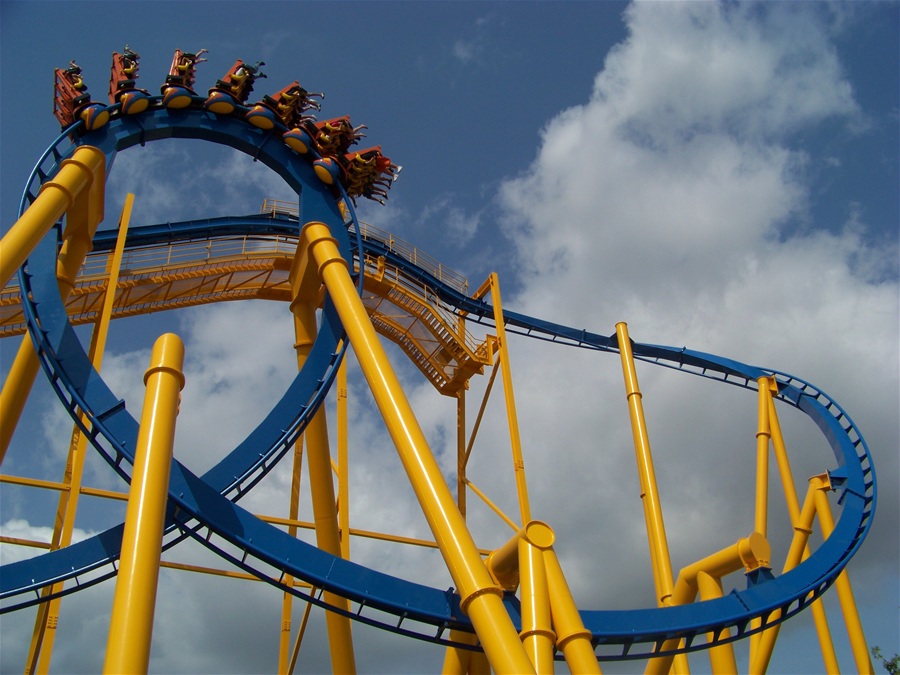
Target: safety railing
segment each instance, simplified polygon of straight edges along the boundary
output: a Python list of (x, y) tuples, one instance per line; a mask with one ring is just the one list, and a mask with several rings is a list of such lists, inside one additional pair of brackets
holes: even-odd
[[(123, 258), (122, 269), (132, 275), (144, 270), (164, 270), (171, 267), (182, 267), (187, 264), (198, 264), (243, 259), (263, 258), (275, 255), (284, 256), (294, 256), (297, 244), (297, 237), (281, 235), (266, 235), (265, 237), (251, 236), (217, 238), (194, 242), (179, 242), (171, 244), (150, 246), (127, 250)], [(93, 278), (106, 276), (107, 255), (88, 256), (79, 280), (88, 280)]]
[[(430, 274), (443, 283), (468, 296), (468, 281), (466, 277), (444, 265), (434, 258), (422, 252), (416, 247), (386, 231), (360, 220), (361, 234), (363, 240), (374, 239), (384, 245), (391, 251)], [(292, 202), (266, 198), (263, 203), (259, 213), (274, 215), (285, 215), (299, 218), (299, 206)]]

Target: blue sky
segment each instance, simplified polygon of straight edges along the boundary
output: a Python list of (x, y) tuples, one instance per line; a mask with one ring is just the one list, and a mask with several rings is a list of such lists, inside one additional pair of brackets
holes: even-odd
[[(403, 170), (386, 207), (366, 205), (360, 215), (467, 275), (474, 288), (492, 271), (499, 271), (507, 308), (609, 334), (617, 321), (627, 320), (635, 340), (689, 347), (791, 372), (820, 385), (852, 414), (871, 446), (882, 488), (875, 528), (850, 568), (869, 642), (897, 652), (898, 618), (898, 280), (898, 121), (900, 3), (391, 3), (1, 3), (0, 226), (8, 229), (30, 168), (60, 130), (51, 111), (52, 70), (76, 59), (95, 98), (104, 98), (111, 53), (127, 44), (142, 55), (139, 85), (156, 92), (176, 48), (211, 51), (198, 73), (198, 91), (209, 87), (237, 59), (267, 62), (255, 93), (273, 92), (293, 80), (326, 94), (320, 119), (348, 114)], [(634, 607), (652, 602), (630, 441), (616, 361), (515, 343), (513, 371), (536, 512), (557, 528), (560, 553), (585, 607)], [(291, 367), (290, 326), (284, 307), (245, 303), (127, 321), (114, 330), (105, 372), (115, 388), (139, 399), (148, 346), (161, 330), (176, 329), (188, 344), (189, 370), (175, 456), (188, 452), (198, 469), (269, 407), (250, 392), (282, 387)], [(648, 369), (641, 372), (676, 569), (745, 535), (752, 502), (739, 500), (751, 483), (755, 401)], [(157, 672), (256, 672), (273, 670), (279, 599), (269, 590), (166, 571), (162, 580), (151, 668)], [(263, 198), (290, 196), (270, 175), (242, 157), (194, 143), (162, 143), (120, 156), (110, 179), (107, 227), (114, 223), (125, 191), (137, 193), (134, 224), (257, 211)], [(362, 522), (422, 537), (423, 525), (405, 491), (385, 496), (383, 486), (397, 474), (390, 448), (355, 375), (354, 437), (362, 438), (352, 485)], [(2, 471), (59, 479), (69, 424), (40, 387), (26, 412), (32, 433), (17, 432)], [(97, 671), (111, 589), (88, 591), (64, 602), (54, 664), (56, 672)], [(426, 645), (401, 643), (356, 627), (358, 661), (369, 672), (436, 672), (442, 656)], [(452, 473), (453, 406), (415, 378), (412, 367), (397, 365), (439, 460)], [(786, 626), (772, 663), (774, 672), (816, 672), (822, 669), (808, 616)], [(0, 527), (33, 533), (52, 524), (53, 500), (33, 501), (4, 486), (0, 495)], [(830, 469), (828, 451), (800, 419), (782, 422), (797, 438), (797, 478)], [(32, 616), (2, 618), (0, 670), (20, 670)], [(397, 573), (430, 580), (434, 560), (359, 544), (358, 551)], [(283, 510), (283, 474), (253, 497), (261, 510)], [(314, 644), (320, 625), (301, 653), (301, 673), (325, 668)], [(121, 516), (85, 501), (85, 531)], [(852, 669), (836, 611), (831, 621), (844, 669)], [(486, 446), (504, 446), (500, 417), (483, 431)], [(88, 475), (104, 488), (117, 485), (98, 465)], [(13, 349), (2, 343), (0, 365), (7, 369)], [(576, 479), (588, 467), (597, 474), (582, 488)], [(479, 521), (472, 525), (489, 540), (494, 531)], [(182, 559), (205, 561), (201, 552), (187, 551)], [(488, 451), (473, 470), (491, 468)]]

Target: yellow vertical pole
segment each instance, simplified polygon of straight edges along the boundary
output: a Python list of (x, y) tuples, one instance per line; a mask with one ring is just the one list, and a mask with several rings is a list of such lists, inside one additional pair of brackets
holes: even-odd
[[(770, 413), (774, 404), (769, 386), (774, 386), (774, 381), (767, 377), (761, 377), (757, 379), (758, 391), (758, 420), (756, 436), (757, 462), (756, 488), (755, 495), (755, 531), (767, 537), (768, 482), (769, 442), (772, 436), (770, 420)], [(789, 477), (790, 473), (786, 460), (786, 455), (776, 453), (783, 483), (785, 482), (785, 468)], [(753, 633), (750, 638), (750, 654), (754, 653), (761, 637), (761, 633)], [(785, 492), (789, 513), (791, 513), (791, 504), (790, 493), (786, 487)], [(793, 510), (799, 513), (799, 507), (794, 497)], [(755, 619), (752, 623), (753, 627), (760, 625), (760, 619)], [(797, 521), (792, 517), (792, 523)], [(791, 483), (791, 493), (793, 488)]]
[(761, 376), (757, 381), (758, 387), (758, 429), (756, 434), (757, 442), (757, 473), (754, 530), (767, 537), (768, 482), (768, 463), (769, 443), (771, 435), (769, 420), (769, 400), (771, 396), (769, 392), (770, 378)]
[[(64, 161), (55, 179), (44, 184), (36, 200), (0, 241), (0, 287), (4, 286), (58, 219), (66, 212), (66, 227), (57, 265), (57, 272), (61, 297), (64, 302), (70, 294), (85, 257), (92, 247), (92, 238), (103, 217), (104, 203), (105, 155), (98, 149), (84, 145), (75, 151), (72, 158)], [(0, 462), (2, 462), (38, 371), (39, 363), (29, 336), (24, 336), (0, 394)]]
[(144, 673), (148, 670), (151, 639), (166, 509), (168, 486), (180, 392), (184, 385), (183, 365), (184, 347), (178, 336), (170, 333), (161, 336), (154, 345), (149, 367), (144, 376), (146, 391), (135, 453), (135, 462), (124, 527), (121, 559), (113, 602), (103, 673)]
[[(292, 624), (292, 613), (293, 595), (285, 590), (282, 597), (281, 626), (279, 636), (279, 659), (278, 672), (282, 674), (290, 671), (290, 654), (291, 648), (290, 639)], [(301, 436), (294, 444), (291, 490), (289, 505), (289, 516), (290, 520), (297, 520), (299, 513), (299, 502), (303, 448), (303, 440)], [(289, 524), (287, 531), (290, 536), (296, 537), (297, 527)], [(285, 584), (293, 584), (294, 579), (292, 575), (286, 575)]]
[[(737, 669), (732, 643), (725, 643), (708, 649), (712, 673), (719, 675), (737, 674)], [(723, 593), (720, 579), (714, 577), (703, 571), (699, 571), (696, 578), (699, 593), (701, 601), (710, 600), (723, 597)], [(707, 637), (711, 643), (716, 636), (710, 632)], [(727, 638), (730, 633), (726, 630), (723, 636)]]
[(495, 326), (499, 345), (499, 355), (501, 366), (511, 446), (514, 464), (514, 473), (516, 482), (520, 511), (521, 521), (523, 525), (531, 520), (531, 514), (520, 435), (518, 425), (508, 348), (499, 284), (499, 279), (497, 273), (491, 273), (489, 279)]
[[(848, 572), (845, 568), (835, 581), (835, 585), (845, 622), (856, 666), (857, 672), (869, 674), (875, 672), (873, 666), (851, 586)], [(815, 500), (816, 512), (821, 528), (823, 537), (827, 539), (831, 534), (834, 528), (834, 522), (827, 496), (827, 490), (821, 489), (815, 492)]]
[(771, 384), (768, 390), (767, 401), (769, 428), (773, 448), (780, 475), (788, 513), (792, 523), (799, 519), (800, 511), (799, 499), (797, 494), (777, 413), (773, 396), (774, 380), (770, 380)]
[(350, 516), (349, 485), (349, 440), (348, 407), (347, 355), (339, 365), (337, 376), (337, 433), (339, 474), (338, 472), (339, 519), (341, 550), (342, 557), (349, 560), (350, 554)]
[[(615, 327), (622, 365), (641, 489), (641, 496), (647, 530), (650, 554), (658, 605), (663, 606), (670, 605), (673, 586), (673, 577), (661, 505), (659, 496), (648, 433), (645, 420), (632, 347), (626, 322), (618, 322)], [(676, 658), (676, 672), (683, 673), (690, 672), (686, 655), (678, 654)]]
[[(800, 512), (800, 517), (794, 525), (794, 535), (783, 568), (783, 573), (787, 573), (800, 563), (811, 533), (812, 522), (815, 515), (815, 492), (827, 486), (827, 477), (821, 475), (810, 478), (810, 483), (807, 494)], [(763, 631), (751, 656), (751, 663), (750, 672), (761, 675), (766, 672), (780, 627), (780, 622)]]
[(457, 394), (457, 505), (464, 519), (466, 518), (467, 504), (466, 471), (467, 461), (466, 424), (466, 404), (465, 389), (460, 389)]
[[(307, 460), (317, 543), (320, 548), (339, 558), (342, 552), (332, 472), (326, 420), (324, 407), (320, 407), (309, 423), (304, 434), (307, 446)], [(346, 615), (328, 611), (326, 617), (332, 666), (335, 673), (356, 673), (350, 620)], [(296, 291), (295, 300), (290, 304), (294, 317), (298, 366), (302, 369), (314, 342), (317, 330), (315, 305)], [(349, 611), (349, 600), (327, 591), (323, 596), (327, 604)], [(295, 291), (302, 290), (295, 282)]]
[[(466, 387), (461, 387), (456, 394), (457, 400), (457, 505), (465, 520), (467, 513), (466, 467), (468, 459), (466, 427), (467, 423), (466, 414)], [(461, 316), (457, 318), (457, 330), (460, 335), (465, 335), (465, 317)]]
[(639, 389), (632, 348), (626, 324), (621, 322), (616, 324), (616, 330), (623, 370), (641, 488), (641, 496), (644, 509), (658, 602), (661, 607), (671, 597), (673, 584), (670, 558), (648, 435), (642, 405), (642, 395)]
[(543, 553), (553, 542), (553, 535), (549, 528), (540, 523), (533, 521), (525, 526), (525, 536), (518, 539), (518, 550), (522, 628), (520, 635), (526, 651), (538, 675), (551, 674), (555, 671), (553, 655), (556, 636), (552, 629), (549, 591)]
[(335, 305), (387, 427), (453, 580), (461, 597), (461, 608), (469, 617), (482, 643), (489, 662), (496, 673), (534, 673), (502, 601), (502, 592), (492, 581), (426, 440), (353, 284), (346, 262), (341, 256), (327, 226), (323, 223), (311, 222), (304, 227), (300, 246), (309, 251), (298, 250), (298, 256), (309, 255), (310, 271), (322, 279)]
[[(65, 474), (63, 481), (70, 488), (60, 493), (55, 529), (51, 549), (61, 548), (70, 545), (82, 480), (84, 462), (87, 449), (87, 440), (77, 423), (73, 429)], [(96, 371), (101, 370), (109, 326), (111, 319), (133, 203), (134, 195), (129, 193), (126, 197), (119, 223), (117, 243), (107, 265), (107, 284), (101, 309), (92, 332), (89, 356)], [(56, 598), (40, 605), (39, 608), (25, 672), (48, 672), (58, 623), (60, 599)], [(52, 595), (62, 590), (64, 584), (60, 582), (46, 589), (45, 595)], [(79, 413), (80, 420), (85, 423), (84, 413)]]
[[(810, 604), (810, 612), (813, 618), (815, 628), (823, 660), (824, 671), (830, 675), (839, 675), (840, 669), (829, 626), (822, 597), (821, 596)], [(802, 555), (802, 561), (809, 557), (809, 549), (808, 544)]]
[(557, 637), (557, 648), (562, 651), (570, 672), (582, 674), (600, 674), (601, 670), (591, 642), (591, 634), (584, 626), (555, 551), (550, 547), (543, 550), (544, 565), (547, 581), (553, 627)]
[[(771, 436), (772, 446), (779, 470), (787, 508), (791, 523), (799, 523), (800, 507), (778, 417), (773, 394), (777, 392), (777, 384), (773, 378), (768, 378), (767, 397), (769, 429)], [(830, 633), (823, 603), (819, 598), (810, 607), (819, 640), (826, 672), (838, 674), (839, 668)], [(752, 655), (760, 635), (756, 633), (751, 638), (750, 654)], [(760, 623), (756, 619), (755, 626)]]
[[(474, 651), (459, 647), (448, 646), (446, 649), (442, 669), (441, 671), (443, 675), (467, 675), (470, 671), (470, 665)], [(476, 636), (470, 633), (454, 630), (450, 630), (450, 639), (455, 642), (474, 645), (476, 641)]]
[[(286, 670), (281, 672), (290, 674), (294, 671), (299, 652), (308, 622), (312, 607), (312, 603), (307, 602), (304, 611), (295, 641), (291, 653), (290, 661)], [(311, 595), (315, 595), (316, 589), (311, 587), (310, 592)]]

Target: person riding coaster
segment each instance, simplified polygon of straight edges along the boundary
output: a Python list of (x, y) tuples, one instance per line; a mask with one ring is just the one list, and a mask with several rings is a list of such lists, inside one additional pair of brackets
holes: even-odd
[(104, 105), (91, 100), (87, 86), (82, 77), (82, 70), (73, 59), (65, 69), (54, 69), (54, 114), (60, 123), (62, 128), (66, 128), (80, 119), (84, 122), (86, 130), (94, 130), (106, 124), (109, 119), (109, 113)]
[(321, 102), (314, 100), (314, 97), (324, 99), (324, 93), (313, 93), (306, 90), (296, 80), (273, 95), (264, 95), (262, 99), (257, 105), (261, 105), (273, 111), (280, 120), (283, 125), (289, 129), (300, 126), (304, 120), (315, 119), (310, 116), (304, 116), (303, 113), (312, 109), (321, 111)]
[(202, 49), (195, 53), (187, 53), (180, 50), (175, 51), (171, 67), (162, 89), (164, 95), (165, 89), (173, 85), (183, 87), (193, 95), (193, 87), (196, 77), (195, 69), (197, 64), (207, 61), (200, 57), (209, 50)]
[(244, 104), (252, 91), (254, 82), (258, 78), (267, 78), (265, 74), (259, 70), (266, 63), (259, 60), (254, 67), (238, 59), (223, 78), (217, 81), (214, 89), (229, 93), (239, 104)]
[(363, 196), (383, 204), (388, 195), (388, 190), (402, 167), (393, 164), (390, 159), (383, 155), (380, 146), (375, 146), (367, 149), (345, 154), (341, 163), (346, 177), (345, 187), (348, 195), (353, 199), (358, 196)]
[(197, 64), (207, 60), (200, 57), (208, 50), (202, 49), (196, 53), (188, 53), (176, 49), (169, 72), (161, 89), (164, 107), (180, 109), (190, 105), (195, 94), (193, 88), (196, 75), (195, 70)]
[(337, 158), (341, 161), (343, 157), (349, 150), (350, 146), (356, 144), (360, 138), (366, 137), (361, 131), (368, 128), (364, 124), (353, 128), (348, 115), (316, 123), (316, 132), (315, 141), (319, 152), (323, 157), (330, 156)]
[(108, 95), (111, 104), (120, 103), (123, 114), (135, 114), (145, 111), (149, 104), (149, 91), (136, 88), (136, 80), (138, 76), (140, 55), (133, 51), (126, 45), (122, 54), (113, 52)]

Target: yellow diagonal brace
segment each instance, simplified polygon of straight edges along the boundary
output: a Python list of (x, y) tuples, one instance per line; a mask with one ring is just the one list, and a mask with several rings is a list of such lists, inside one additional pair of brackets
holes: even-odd
[[(53, 181), (45, 183), (35, 201), (0, 241), (0, 289), (4, 286), (58, 219), (66, 212), (67, 221), (57, 267), (61, 298), (64, 303), (73, 288), (77, 274), (91, 248), (93, 235), (103, 218), (104, 201), (105, 155), (99, 150), (90, 146), (82, 146), (76, 150), (71, 159), (65, 161)], [(38, 371), (39, 364), (30, 339), (27, 335), (23, 339), (0, 395), (0, 464), (2, 462)]]
[(334, 304), (405, 469), (453, 580), (461, 597), (461, 608), (469, 617), (482, 643), (489, 662), (496, 673), (534, 673), (502, 601), (502, 592), (492, 581), (426, 440), (353, 284), (348, 267), (326, 225), (322, 223), (310, 222), (302, 230), (303, 249), (309, 250), (309, 255)]
[[(65, 547), (71, 543), (82, 480), (84, 462), (87, 449), (87, 438), (76, 423), (73, 430), (64, 482), (71, 487), (60, 494), (52, 545), (53, 549)], [(89, 354), (94, 369), (99, 372), (102, 366), (109, 326), (111, 319), (133, 203), (134, 195), (129, 193), (126, 197), (119, 223), (116, 245), (108, 263), (106, 288), (102, 308), (92, 332)], [(37, 660), (37, 672), (49, 672), (60, 607), (60, 599), (56, 598), (39, 606), (25, 673), (34, 672)], [(50, 595), (62, 591), (63, 583), (59, 582), (43, 590)], [(84, 413), (79, 413), (82, 424), (86, 423)]]

